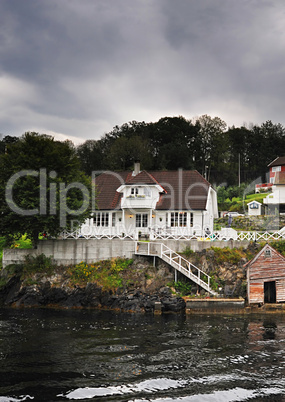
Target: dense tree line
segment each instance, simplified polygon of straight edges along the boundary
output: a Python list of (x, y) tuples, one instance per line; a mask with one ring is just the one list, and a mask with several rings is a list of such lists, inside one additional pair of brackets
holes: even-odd
[(72, 142), (68, 141), (61, 142), (48, 135), (29, 132), (18, 138), (6, 136), (0, 141), (0, 236), (5, 236), (8, 242), (25, 234), (36, 244), (40, 233), (47, 233), (52, 236), (56, 236), (65, 229), (72, 231), (90, 216), (91, 208), (91, 197), (92, 191), (90, 178), (83, 173), (80, 168), (80, 161), (77, 155), (76, 150)]
[[(277, 157), (285, 154), (285, 128), (280, 124), (273, 124), (270, 120), (260, 125), (256, 125), (228, 128), (225, 122), (218, 117), (211, 118), (207, 114), (191, 120), (186, 120), (183, 116), (173, 117), (164, 117), (155, 122), (148, 123), (132, 121), (121, 126), (116, 126), (98, 140), (88, 140), (75, 148), (81, 164), (82, 169), (88, 176), (93, 171), (109, 169), (114, 170), (132, 169), (135, 161), (140, 160), (142, 168), (148, 170), (175, 170), (179, 168), (197, 170), (212, 183), (219, 185), (223, 183), (230, 185), (237, 185), (241, 182), (249, 182), (261, 177), (262, 181), (266, 181), (267, 165)], [(17, 141), (16, 137), (5, 136), (0, 143), (0, 154), (4, 152), (11, 143)]]
[(280, 124), (274, 124), (269, 120), (259, 126), (254, 124), (249, 128), (244, 126), (227, 128), (226, 122), (217, 117), (212, 118), (206, 114), (196, 119), (188, 120), (181, 116), (177, 117), (165, 117), (154, 123), (148, 123), (134, 121), (118, 126), (98, 140), (89, 140), (77, 147), (77, 152), (81, 162), (82, 168), (89, 176), (93, 170), (109, 169), (116, 170), (132, 169), (134, 161), (139, 159), (143, 169), (150, 170), (196, 169), (210, 181), (218, 185), (224, 182), (230, 185), (236, 185), (240, 182), (248, 182), (256, 179), (261, 176), (262, 180), (266, 180), (265, 176), (268, 171), (267, 165), (277, 157), (285, 153), (285, 128)]

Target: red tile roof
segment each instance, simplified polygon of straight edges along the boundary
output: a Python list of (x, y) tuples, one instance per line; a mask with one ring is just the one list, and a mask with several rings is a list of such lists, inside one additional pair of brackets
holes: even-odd
[(96, 196), (95, 201), (96, 207), (100, 210), (107, 210), (120, 209), (120, 202), (122, 194), (115, 191), (130, 177), (132, 173), (127, 171), (123, 172), (118, 172), (106, 171), (97, 176), (95, 180), (96, 192)]
[(138, 174), (136, 176), (132, 176), (126, 183), (128, 185), (137, 184), (141, 184), (154, 185), (158, 184), (157, 180), (150, 174), (144, 170), (145, 171), (142, 171)]
[(97, 190), (96, 205), (99, 210), (107, 210), (120, 209), (120, 202), (122, 194), (115, 191), (123, 184), (129, 185), (142, 184), (152, 185), (159, 184), (164, 190), (157, 204), (156, 209), (163, 210), (206, 210), (206, 205), (208, 192), (210, 185), (197, 171), (189, 171), (180, 170), (176, 171), (152, 171), (148, 172), (144, 171), (133, 177), (131, 172), (105, 172), (101, 174), (96, 178), (95, 183)]

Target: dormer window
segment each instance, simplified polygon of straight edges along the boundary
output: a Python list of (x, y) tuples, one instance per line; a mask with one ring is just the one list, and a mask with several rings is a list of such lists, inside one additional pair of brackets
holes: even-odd
[(131, 195), (137, 196), (138, 194), (138, 188), (131, 188)]

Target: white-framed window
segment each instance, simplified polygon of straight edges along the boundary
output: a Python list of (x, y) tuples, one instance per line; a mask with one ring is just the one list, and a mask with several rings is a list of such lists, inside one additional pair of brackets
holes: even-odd
[(97, 212), (99, 213), (95, 213), (93, 218), (94, 220), (94, 225), (97, 226), (101, 226), (105, 227), (109, 226), (109, 213), (107, 212)]
[(171, 227), (183, 227), (187, 226), (187, 212), (172, 212), (171, 215)]
[(139, 188), (133, 188), (135, 187), (131, 188), (131, 195), (133, 195), (137, 196), (139, 192), (138, 189)]
[(112, 227), (115, 227), (116, 223), (116, 213), (113, 212), (112, 215)]
[[(186, 212), (172, 212), (170, 215), (170, 226), (173, 227), (186, 227), (187, 225), (187, 223), (191, 227), (193, 227), (194, 221), (194, 214), (191, 212), (189, 215), (189, 222), (188, 222), (187, 221), (188, 213)], [(168, 223), (168, 214), (166, 214), (167, 220)]]
[(281, 166), (276, 166), (272, 167), (272, 172), (280, 172), (281, 170)]
[(144, 194), (146, 197), (150, 197), (151, 195), (151, 191), (149, 187), (144, 187)]
[(148, 227), (148, 215), (147, 213), (145, 214), (136, 214), (136, 227)]

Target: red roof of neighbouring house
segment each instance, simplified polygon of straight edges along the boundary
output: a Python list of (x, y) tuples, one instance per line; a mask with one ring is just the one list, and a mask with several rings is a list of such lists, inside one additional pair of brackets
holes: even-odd
[(96, 202), (98, 210), (107, 210), (120, 209), (120, 202), (122, 195), (116, 191), (122, 184), (129, 185), (141, 184), (154, 185), (158, 184), (165, 190), (160, 194), (160, 198), (155, 209), (166, 210), (205, 210), (206, 206), (207, 198), (210, 185), (208, 181), (204, 179), (198, 171), (189, 171), (180, 170), (176, 171), (149, 171), (151, 172), (142, 171), (134, 177), (131, 171), (119, 172), (103, 172), (96, 178), (95, 183), (97, 191)]
[(283, 157), (278, 157), (269, 164), (268, 167), (272, 167), (277, 166), (285, 165), (285, 156), (281, 156)]

